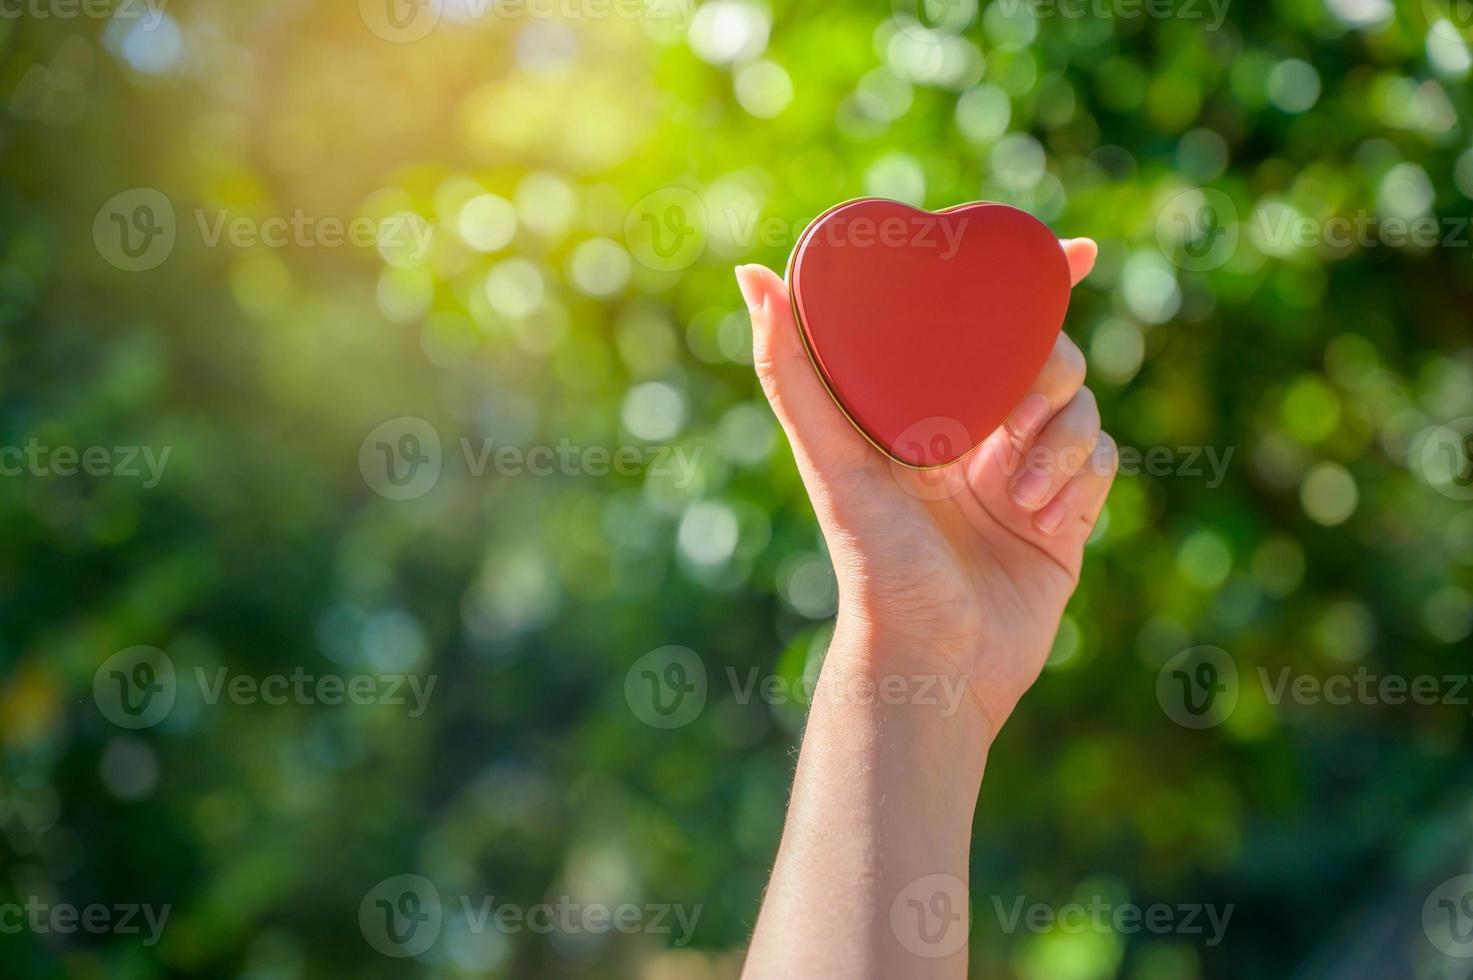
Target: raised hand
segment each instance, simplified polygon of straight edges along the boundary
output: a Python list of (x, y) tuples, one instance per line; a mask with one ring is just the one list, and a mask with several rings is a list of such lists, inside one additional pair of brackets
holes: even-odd
[[(830, 550), (840, 588), (840, 629), (867, 642), (849, 645), (887, 662), (857, 665), (873, 673), (927, 672), (966, 677), (989, 729), (994, 733), (1041, 670), (1066, 603), (1077, 582), (1085, 543), (1102, 509), (1116, 470), (1115, 443), (1102, 430), (1094, 396), (1084, 384), (1085, 360), (1079, 348), (1063, 333), (1033, 386), (1003, 425), (969, 456), (941, 470), (914, 471), (889, 460), (858, 433), (834, 403), (808, 359), (781, 279), (765, 267), (740, 267), (736, 274), (753, 318), (755, 364), (763, 389), (786, 433)], [(1094, 265), (1096, 246), (1088, 238), (1063, 242), (1074, 285), (1082, 281)]]

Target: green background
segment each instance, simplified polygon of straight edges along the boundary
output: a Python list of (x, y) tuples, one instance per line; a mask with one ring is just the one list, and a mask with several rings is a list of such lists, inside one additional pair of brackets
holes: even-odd
[[(838, 200), (872, 193), (935, 209), (977, 199), (1010, 202), (1102, 247), (1097, 270), (1075, 295), (1066, 328), (1087, 352), (1106, 427), (1127, 447), (1170, 450), (1166, 470), (1120, 477), (1047, 669), (992, 751), (972, 852), (972, 975), (1039, 979), (1464, 975), (1422, 929), (1422, 903), (1436, 883), (1470, 869), (1469, 691), (1462, 704), (1271, 704), (1258, 674), (1467, 675), (1473, 613), (1473, 492), (1423, 450), (1436, 425), (1473, 425), (1469, 36), (1432, 1), (1237, 0), (1219, 26), (1206, 4), (952, 5), (659, 3), (643, 19), (567, 3), (561, 15), (453, 15), (416, 40), (380, 36), (371, 2), (178, 0), (164, 22), (18, 13), (0, 20), (0, 446), (168, 448), (162, 479), (24, 472), (0, 480), (0, 902), (170, 904), (158, 945), (130, 936), (0, 931), (0, 972), (12, 976), (734, 977), (775, 850), (804, 706), (738, 699), (726, 670), (799, 680), (817, 667), (835, 602), (829, 565), (789, 454), (754, 382), (734, 263), (781, 265), (804, 223)], [(451, 914), (461, 895), (524, 907), (544, 900), (701, 906), (693, 937), (473, 932)], [(428, 707), (204, 702), (192, 678), (224, 668), (233, 676), (411, 673), (437, 679)], [(993, 901), (1233, 904), (1225, 936), (1000, 929)], [(697, 460), (695, 475), (471, 472), (459, 440), (478, 446), (676, 447)], [(416, 960), (381, 956), (360, 931), (359, 905), (379, 881), (407, 872), (428, 877), (447, 905), (440, 939)], [(311, 226), (413, 213), (435, 227), (430, 251), (325, 244), (308, 233), (283, 246), (209, 240), (220, 212), (252, 222), (302, 213)], [(166, 651), (180, 681), (175, 707), (158, 725), (130, 732), (100, 711), (92, 682), (110, 656), (141, 644)], [(704, 711), (674, 731), (643, 723), (624, 682), (638, 657), (671, 644), (695, 650), (710, 682)], [(1241, 681), (1224, 723), (1198, 731), (1175, 724), (1157, 696), (1163, 664), (1198, 644), (1227, 650)], [(398, 501), (376, 492), (369, 433), (403, 416), (424, 420), (441, 440), (443, 471), (428, 493)], [(177, 243), (157, 268), (131, 272), (109, 261), (109, 200), (148, 187), (172, 203)], [(1393, 220), (1439, 221), (1436, 246), (1383, 241)], [(1341, 245), (1314, 231), (1338, 216), (1371, 230)], [(1303, 242), (1276, 234), (1286, 216), (1312, 228)], [(1221, 479), (1188, 450), (1229, 458)]]

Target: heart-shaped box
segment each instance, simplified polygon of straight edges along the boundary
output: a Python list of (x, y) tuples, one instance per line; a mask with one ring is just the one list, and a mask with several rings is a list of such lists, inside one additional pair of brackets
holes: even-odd
[(1069, 304), (1070, 274), (1062, 246), (1047, 226), (1024, 211), (1002, 204), (972, 203), (932, 213), (886, 199), (866, 198), (838, 204), (815, 219), (801, 235), (789, 259), (787, 277), (792, 308), (810, 358), (836, 404), (866, 438), (894, 461), (917, 470), (947, 465), (967, 455), (993, 432), (1027, 393), (1054, 346)]

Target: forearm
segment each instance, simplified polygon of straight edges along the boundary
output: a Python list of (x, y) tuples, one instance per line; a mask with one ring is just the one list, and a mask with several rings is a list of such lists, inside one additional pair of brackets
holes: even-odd
[(837, 631), (818, 684), (803, 739), (785, 831), (749, 953), (745, 976), (752, 979), (789, 976), (959, 978), (966, 974), (967, 869), (972, 819), (990, 737), (969, 695), (962, 702), (944, 693), (965, 689), (965, 677), (887, 676), (879, 665), (908, 661), (841, 627)]

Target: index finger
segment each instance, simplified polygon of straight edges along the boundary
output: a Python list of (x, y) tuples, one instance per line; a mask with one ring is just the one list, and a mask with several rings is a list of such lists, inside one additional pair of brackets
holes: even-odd
[[(1031, 388), (1005, 422), (1004, 427), (1016, 443), (1025, 443), (1037, 433), (1049, 419), (1073, 398), (1084, 382), (1086, 363), (1083, 353), (1067, 335), (1061, 331), (1054, 348)], [(1090, 238), (1061, 239), (1070, 272), (1071, 286), (1076, 286), (1086, 278), (1093, 268), (1098, 254), (1098, 245)]]
[(1061, 239), (1061, 244), (1067, 257), (1070, 272), (1071, 286), (1077, 286), (1087, 277), (1093, 268), (1098, 254), (1098, 245), (1091, 239), (1087, 238)]

